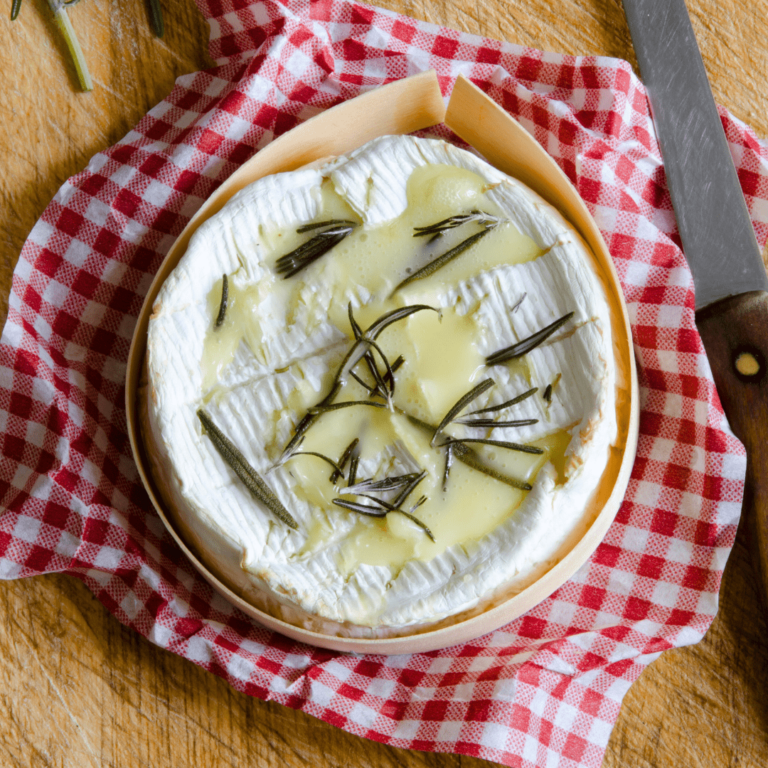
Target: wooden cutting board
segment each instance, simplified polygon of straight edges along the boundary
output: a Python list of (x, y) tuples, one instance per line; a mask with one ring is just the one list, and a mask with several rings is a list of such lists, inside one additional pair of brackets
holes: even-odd
[[(150, 766), (158, 768), (185, 766), (392, 766), (484, 766), (478, 759), (397, 750), (355, 737), (301, 713), (239, 695), (219, 679), (154, 646), (115, 621), (80, 583), (68, 577), (50, 576), (0, 584), (0, 764), (19, 766)], [(8, 21), (8, 1), (0, 25), (0, 110), (3, 128), (0, 135), (0, 320), (4, 320), (13, 268), (27, 234), (63, 181), (83, 168), (93, 154), (115, 142), (171, 90), (175, 77), (210, 65), (206, 52), (207, 28), (191, 0), (164, 3), (167, 36), (161, 41), (150, 34), (145, 5), (139, 0), (87, 0), (69, 11), (96, 82), (93, 94), (77, 93), (75, 74), (42, 0), (25, 0), (18, 21)], [(703, 643), (666, 653), (647, 670), (627, 695), (604, 760), (605, 768), (678, 768), (764, 765), (768, 754), (768, 639), (745, 548), (738, 542), (726, 570), (720, 613)], [(455, 4), (449, 0), (380, 0), (380, 6), (469, 32), (564, 53), (610, 55), (635, 61), (619, 0), (483, 0)], [(716, 99), (763, 136), (768, 136), (768, 47), (768, 0), (687, 0)]]

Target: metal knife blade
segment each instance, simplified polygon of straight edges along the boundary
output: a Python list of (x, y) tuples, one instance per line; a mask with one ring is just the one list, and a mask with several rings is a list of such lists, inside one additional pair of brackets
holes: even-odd
[(641, 72), (646, 87), (663, 156), (668, 184), (686, 257), (694, 277), (697, 310), (728, 296), (755, 290), (768, 290), (768, 279), (715, 104), (684, 0), (622, 0)]
[(692, 270), (696, 294), (696, 320), (723, 408), (734, 432), (747, 448), (747, 467), (740, 536), (746, 538), (762, 595), (764, 613), (768, 607), (768, 396), (768, 279), (719, 119), (684, 0), (622, 0), (649, 99), (685, 255)]

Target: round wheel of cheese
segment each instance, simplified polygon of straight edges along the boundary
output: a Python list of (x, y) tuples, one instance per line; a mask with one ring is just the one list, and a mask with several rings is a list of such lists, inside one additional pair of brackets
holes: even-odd
[(297, 626), (341, 636), (382, 637), (418, 632), (483, 609), (536, 579), (556, 562), (567, 542), (585, 528), (588, 503), (600, 480), (616, 435), (615, 377), (609, 309), (589, 251), (571, 226), (535, 193), (472, 154), (441, 141), (387, 135), (317, 167), (266, 177), (245, 188), (199, 229), (155, 301), (148, 334), (144, 432), (155, 479), (178, 528), (209, 569), (253, 605)]

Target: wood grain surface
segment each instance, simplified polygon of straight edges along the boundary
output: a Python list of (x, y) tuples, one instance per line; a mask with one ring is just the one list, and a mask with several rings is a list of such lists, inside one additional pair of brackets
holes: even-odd
[[(488, 764), (476, 759), (402, 751), (355, 737), (298, 712), (237, 694), (219, 679), (150, 644), (112, 618), (80, 583), (68, 577), (50, 576), (0, 584), (0, 766), (81, 768), (87, 766), (175, 768), (179, 766), (335, 766), (477, 768)], [(18, 21), (9, 22), (10, 0), (0, 22), (0, 111), (3, 129), (0, 133), (0, 321), (5, 318), (12, 271), (26, 235), (62, 182), (82, 169), (93, 154), (115, 142), (170, 90), (176, 76), (210, 65), (206, 52), (207, 28), (191, 0), (163, 2), (167, 34), (162, 41), (151, 36), (145, 3), (135, 0), (88, 0), (69, 10), (96, 83), (93, 94), (78, 94), (74, 70), (47, 15), (45, 0), (25, 0)], [(604, 760), (604, 768), (744, 768), (768, 763), (768, 636), (745, 547), (738, 543), (726, 569), (720, 613), (704, 640), (696, 646), (666, 653), (645, 672), (627, 695)], [(380, 0), (380, 5), (421, 19), (504, 40), (567, 53), (611, 55), (635, 61), (619, 0), (479, 0), (454, 4), (447, 0)], [(768, 136), (768, 46), (768, 0), (687, 0), (716, 99), (763, 136)]]

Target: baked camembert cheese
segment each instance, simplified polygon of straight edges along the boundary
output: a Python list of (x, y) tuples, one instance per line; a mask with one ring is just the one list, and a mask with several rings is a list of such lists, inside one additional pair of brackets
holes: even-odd
[(245, 188), (200, 228), (158, 295), (149, 325), (144, 432), (156, 482), (179, 530), (210, 570), (253, 605), (291, 623), (330, 634), (377, 637), (417, 632), (484, 608), (530, 583), (561, 557), (564, 545), (585, 523), (585, 511), (603, 473), (616, 432), (615, 374), (608, 304), (585, 244), (563, 217), (528, 188), (466, 151), (437, 140), (388, 135), (322, 165), (263, 178)]

